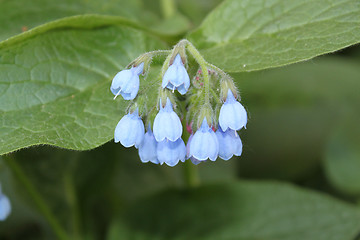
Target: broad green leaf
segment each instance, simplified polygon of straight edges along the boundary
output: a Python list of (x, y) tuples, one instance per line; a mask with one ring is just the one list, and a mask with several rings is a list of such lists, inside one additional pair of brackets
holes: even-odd
[(294, 1), (272, 0), (268, 1), (258, 0), (227, 0), (208, 15), (200, 27), (187, 37), (201, 50), (208, 61), (229, 72), (237, 72), (250, 71), (276, 67), (309, 59), (319, 55), (335, 51), (360, 42), (360, 2), (356, 0), (306, 0)]
[(321, 239), (334, 240), (353, 240), (360, 230), (360, 211), (355, 207), (331, 198), (327, 196), (286, 184), (271, 182), (249, 182), (244, 181), (236, 183), (206, 186), (189, 190), (169, 190), (148, 198), (144, 199), (129, 207), (121, 219), (112, 225), (107, 240), (124, 239), (199, 239), (240, 239), (247, 240), (251, 239), (302, 240), (317, 240)]
[(326, 173), (330, 181), (339, 191), (352, 195), (360, 195), (360, 144), (360, 130), (359, 126), (360, 116), (358, 112), (344, 119), (333, 131), (327, 144), (324, 162)]
[[(112, 138), (114, 128), (125, 110), (127, 103), (119, 98), (115, 102), (109, 90), (110, 83), (114, 75), (142, 53), (165, 47), (159, 40), (150, 34), (130, 26), (127, 21), (120, 18), (95, 16), (90, 15), (64, 19), (38, 28), (0, 43), (0, 155), (24, 147), (36, 144), (49, 144), (72, 149), (89, 149), (101, 145)], [(148, 78), (147, 83), (142, 82), (140, 92), (152, 85), (154, 80)]]
[[(167, 21), (161, 18), (160, 14), (147, 8), (148, 0), (134, 0), (130, 1), (126, 0), (107, 0), (103, 1), (91, 0), (63, 0), (59, 1), (47, 0), (18, 0), (14, 1), (8, 0), (0, 0), (0, 41), (28, 30), (40, 25), (62, 18), (76, 15), (91, 14), (99, 14), (125, 17), (133, 20), (144, 26), (147, 26), (167, 34), (178, 34), (183, 32), (188, 29), (189, 23), (186, 18), (179, 14)], [(164, 29), (163, 25), (171, 23), (171, 28)], [(149, 1), (153, 4), (158, 1)]]
[(221, 0), (199, 0), (195, 1), (191, 0), (177, 0), (178, 4), (179, 10), (185, 14), (192, 22), (193, 23), (193, 27), (196, 27), (203, 21), (204, 17), (218, 5), (223, 1)]

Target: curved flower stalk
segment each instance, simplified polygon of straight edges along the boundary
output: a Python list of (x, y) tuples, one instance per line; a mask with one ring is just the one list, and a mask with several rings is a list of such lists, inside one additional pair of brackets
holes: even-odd
[(142, 121), (140, 117), (139, 116), (138, 109), (136, 109), (133, 113), (129, 113), (122, 118), (116, 126), (114, 136), (115, 142), (119, 142), (125, 147), (129, 147), (134, 146), (137, 148), (142, 143), (144, 136), (144, 126)]
[(188, 90), (190, 86), (190, 79), (182, 61), (180, 54), (177, 54), (172, 65), (171, 64), (165, 73), (162, 80), (162, 88), (167, 88), (173, 91), (176, 90), (182, 95), (184, 95)]
[(111, 92), (115, 95), (114, 100), (118, 95), (122, 95), (122, 97), (126, 100), (133, 100), (136, 96), (138, 92), (140, 83), (139, 82), (139, 76), (143, 71), (144, 67), (144, 63), (140, 63), (139, 65), (130, 69), (123, 70), (116, 74), (113, 80), (110, 88)]

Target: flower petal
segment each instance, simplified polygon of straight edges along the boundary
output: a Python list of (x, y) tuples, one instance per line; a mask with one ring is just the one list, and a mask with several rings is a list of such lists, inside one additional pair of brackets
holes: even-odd
[(9, 200), (8, 197), (0, 193), (0, 221), (4, 221), (9, 215), (11, 212), (11, 205)]

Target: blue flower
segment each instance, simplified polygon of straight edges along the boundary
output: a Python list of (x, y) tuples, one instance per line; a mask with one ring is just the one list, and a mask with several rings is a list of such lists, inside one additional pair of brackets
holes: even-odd
[(156, 164), (159, 164), (159, 162), (157, 158), (157, 152), (156, 154), (157, 148), (157, 143), (151, 130), (150, 123), (147, 130), (147, 131), (144, 136), (144, 138), (142, 142), (139, 147), (139, 155), (142, 162), (145, 163), (149, 162), (149, 161)]
[(180, 54), (177, 54), (174, 60), (172, 65), (168, 68), (163, 77), (162, 83), (162, 87), (165, 88), (165, 87), (172, 90), (178, 90), (180, 94), (184, 95), (186, 93), (190, 86), (190, 79), (188, 74), (181, 59), (181, 58)]
[(161, 164), (166, 163), (167, 165), (172, 167), (176, 165), (180, 161), (184, 162), (185, 160), (186, 152), (186, 148), (184, 143), (182, 139), (180, 138), (179, 138), (175, 141), (170, 141), (166, 139), (158, 143), (157, 148), (157, 157), (160, 163)]
[(192, 133), (189, 137), (186, 147), (186, 149), (187, 153), (186, 151), (187, 156), (186, 154), (187, 159), (190, 159), (193, 164), (197, 165), (203, 161), (200, 161), (191, 156), (190, 155), (190, 146), (193, 136), (193, 135)]
[(11, 205), (9, 200), (8, 197), (3, 194), (2, 193), (0, 188), (0, 221), (4, 221), (9, 215), (11, 212)]
[(125, 147), (130, 147), (135, 145), (136, 148), (140, 145), (144, 137), (144, 126), (142, 121), (138, 113), (138, 109), (136, 109), (133, 113), (129, 113), (122, 118), (116, 126), (114, 136), (115, 142), (120, 142)]
[(142, 63), (137, 66), (130, 69), (123, 70), (116, 74), (112, 81), (111, 87), (110, 88), (111, 92), (115, 95), (114, 100), (120, 93), (124, 99), (127, 100), (133, 100), (136, 96), (138, 92), (139, 88), (139, 75), (143, 72), (144, 64), (145, 63)]
[(182, 134), (182, 127), (181, 122), (179, 118), (175, 112), (173, 110), (172, 104), (169, 98), (167, 98), (167, 101), (165, 107), (162, 107), (161, 99), (160, 102), (160, 110), (158, 114), (156, 115), (153, 126), (153, 131), (156, 141), (160, 142), (164, 140), (165, 140), (165, 138), (173, 142), (180, 138)]
[(217, 131), (216, 130), (216, 135), (218, 139), (219, 145), (219, 157), (225, 160), (229, 160), (233, 155), (238, 156), (240, 156), (242, 152), (242, 143), (240, 138), (236, 131), (229, 129), (224, 132), (220, 127), (219, 127)]
[(190, 159), (192, 157), (199, 161), (204, 161), (208, 159), (215, 161), (218, 155), (219, 149), (219, 145), (218, 140), (215, 133), (214, 132), (209, 126), (206, 120), (206, 118), (205, 117), (200, 128), (196, 131), (189, 144), (189, 155)]
[(244, 127), (246, 128), (247, 120), (247, 114), (245, 108), (235, 99), (231, 90), (229, 88), (227, 98), (225, 102), (222, 106), (220, 110), (219, 119), (219, 124), (223, 131), (225, 131), (229, 128), (236, 131), (242, 129), (240, 128)]

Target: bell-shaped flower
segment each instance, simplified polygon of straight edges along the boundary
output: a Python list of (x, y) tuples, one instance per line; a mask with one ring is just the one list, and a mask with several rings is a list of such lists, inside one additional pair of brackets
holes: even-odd
[(209, 126), (206, 120), (206, 118), (204, 118), (204, 119), (201, 126), (195, 133), (190, 142), (189, 147), (189, 156), (187, 157), (192, 157), (199, 161), (204, 161), (208, 159), (215, 161), (218, 155), (219, 149), (219, 145), (218, 140), (214, 131)]
[(151, 128), (149, 124), (147, 131), (144, 136), (144, 138), (142, 142), (139, 146), (139, 155), (142, 162), (145, 163), (149, 162), (149, 161), (156, 164), (159, 164), (159, 162), (157, 158), (157, 143), (151, 130)]
[(162, 107), (161, 100), (160, 101), (160, 110), (158, 114), (156, 115), (153, 126), (153, 131), (156, 141), (160, 142), (166, 139), (170, 140), (170, 141), (174, 142), (181, 137), (182, 133), (182, 125), (180, 120), (176, 113), (173, 110), (172, 104), (169, 98), (167, 98), (167, 101), (165, 107)]
[(225, 131), (229, 128), (236, 131), (239, 130), (244, 127), (246, 128), (247, 120), (247, 114), (245, 108), (237, 101), (236, 100), (231, 90), (229, 89), (228, 91), (227, 98), (225, 102), (222, 106), (220, 110), (219, 119), (219, 124), (223, 131)]
[(190, 79), (182, 61), (180, 54), (177, 54), (174, 60), (172, 66), (171, 64), (165, 73), (162, 80), (162, 87), (165, 88), (165, 87), (174, 91), (175, 89), (178, 90), (181, 95), (184, 95), (188, 90), (190, 86)]
[(9, 215), (11, 212), (11, 205), (9, 200), (8, 197), (3, 194), (2, 195), (1, 188), (0, 186), (0, 221), (4, 221)]
[(129, 113), (122, 118), (116, 126), (114, 136), (115, 142), (119, 142), (125, 147), (130, 147), (135, 145), (136, 148), (140, 145), (143, 140), (144, 136), (144, 125), (138, 113), (138, 109), (136, 109), (133, 113)]
[(111, 92), (115, 95), (114, 99), (119, 95), (121, 94), (124, 99), (127, 100), (131, 100), (135, 98), (138, 92), (139, 88), (139, 76), (143, 71), (144, 67), (144, 63), (142, 63), (137, 66), (130, 69), (123, 70), (116, 74), (112, 81), (111, 87), (110, 88)]
[(240, 156), (242, 152), (242, 143), (240, 138), (237, 132), (228, 128), (225, 132), (219, 127), (217, 131), (216, 130), (216, 135), (218, 139), (219, 145), (219, 157), (223, 159), (224, 160), (229, 160), (233, 155), (238, 156)]
[(162, 141), (157, 144), (157, 157), (159, 161), (160, 165), (164, 163), (172, 167), (176, 165), (180, 161), (184, 162), (185, 161), (186, 153), (186, 148), (184, 143), (182, 139), (180, 138), (179, 138), (175, 141), (171, 141), (167, 139), (166, 139)]
[(203, 161), (200, 161), (191, 156), (190, 155), (190, 146), (193, 136), (193, 135), (192, 133), (189, 137), (186, 147), (186, 158), (191, 160), (192, 163), (196, 165), (197, 165)]

